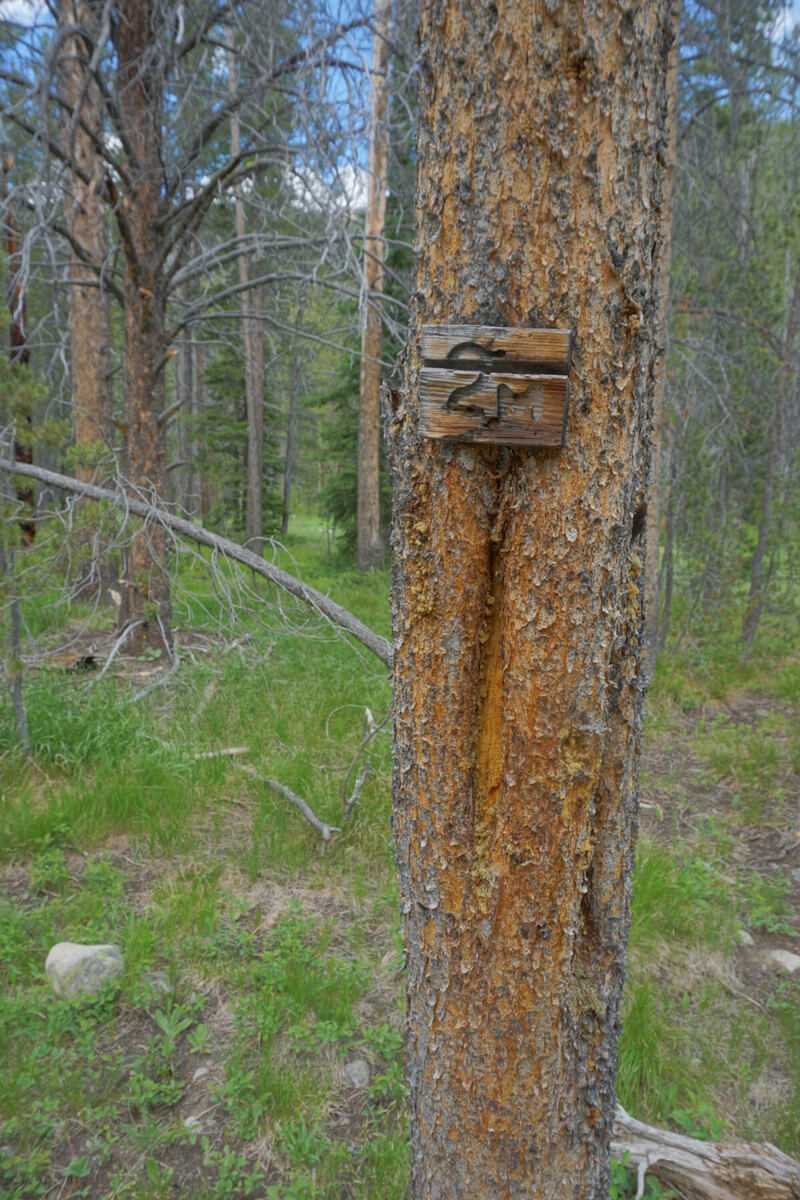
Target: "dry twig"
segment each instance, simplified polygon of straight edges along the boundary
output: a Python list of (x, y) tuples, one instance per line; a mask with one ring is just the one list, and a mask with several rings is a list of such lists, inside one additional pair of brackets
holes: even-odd
[(261, 775), (253, 767), (243, 764), (236, 764), (240, 770), (245, 772), (250, 776), (283, 796), (298, 808), (305, 819), (321, 836), (324, 843), (331, 839), (332, 834), (341, 832), (341, 828), (330, 826), (319, 819), (305, 801), (287, 787), (276, 780)]
[(355, 752), (344, 777), (342, 789), (342, 798), (345, 809), (345, 818), (349, 817), (352, 808), (356, 802), (360, 790), (370, 771), (370, 764), (368, 760), (365, 771), (357, 782), (351, 795), (348, 799), (348, 789), (351, 776), (360, 755), (362, 751), (377, 734), (384, 728), (391, 715), (390, 711), (377, 726), (369, 709), (366, 707), (364, 721), (364, 735)]

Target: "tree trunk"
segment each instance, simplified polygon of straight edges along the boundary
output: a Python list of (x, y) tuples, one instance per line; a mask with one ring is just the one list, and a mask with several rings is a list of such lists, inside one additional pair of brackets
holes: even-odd
[(186, 331), (185, 339), (182, 345), (182, 351), (186, 354), (185, 373), (191, 384), (187, 391), (186, 410), (185, 416), (188, 424), (187, 443), (187, 453), (188, 463), (187, 467), (184, 500), (184, 510), (192, 517), (199, 511), (200, 484), (198, 468), (199, 442), (197, 423), (200, 410), (199, 397), (201, 382), (197, 372), (197, 352), (194, 332), (191, 328)]
[[(657, 635), (657, 650), (661, 651), (665, 647), (668, 635), (674, 582), (674, 553), (675, 531), (674, 525), (675, 495), (675, 457), (671, 458), (669, 489), (666, 501), (666, 538), (664, 556), (664, 586), (663, 601)], [(672, 455), (677, 453), (673, 446)]]
[(391, 15), (392, 7), (389, 0), (377, 0), (374, 21), (372, 84), (372, 106), (370, 126), (368, 198), (364, 250), (364, 271), (357, 477), (358, 485), (357, 536), (358, 568), (364, 572), (379, 568), (383, 560), (383, 546), (380, 530), (380, 363), (382, 339), (381, 299), (383, 288), (385, 249), (384, 237), (388, 156), (389, 82)]
[(295, 325), (294, 348), (291, 367), (291, 374), (283, 480), (283, 495), (282, 538), (287, 536), (289, 523), (292, 483), (297, 453), (297, 412), (300, 378), (299, 349), (300, 344), (299, 335), (303, 325), (306, 297), (305, 289), (301, 289), (298, 304)]
[[(160, 215), (162, 87), (154, 29), (159, 19), (150, 0), (125, 0), (120, 4), (114, 28), (120, 90), (119, 104), (121, 117), (132, 152), (127, 165), (133, 183), (119, 201), (118, 221), (122, 246), (124, 314), (124, 377), (127, 480), (132, 494), (157, 502), (165, 496), (166, 470), (166, 428), (160, 417), (164, 409), (164, 278), (158, 258), (156, 231)], [(146, 647), (169, 649), (171, 622), (169, 570), (166, 539), (162, 525), (145, 523), (136, 530), (127, 550), (119, 619), (120, 628), (140, 620), (127, 645), (134, 655)]]
[[(648, 478), (662, 241), (669, 0), (634, 7), (525, 0), (510, 6), (423, 0), (420, 22), (417, 278), (403, 392), (392, 392), (389, 433), (393, 471), (394, 826), (408, 959), (408, 1055), (412, 1148), (412, 1199), (606, 1200), (608, 1163), (637, 813), (643, 691), (643, 564), (634, 537)], [(566, 449), (489, 448), (423, 440), (417, 430), (421, 327), (425, 323), (557, 327), (576, 330)]]
[(247, 399), (247, 490), (246, 535), (247, 542), (256, 553), (263, 553), (263, 525), (264, 441), (263, 430), (264, 376), (264, 343), (262, 317), (263, 311), (263, 286), (252, 288), (250, 304), (251, 317), (250, 322), (251, 386)]
[[(79, 479), (90, 480), (97, 476), (99, 462), (108, 457), (112, 444), (112, 412), (110, 358), (111, 335), (109, 299), (101, 273), (108, 256), (105, 197), (102, 186), (103, 169), (88, 130), (102, 136), (104, 112), (100, 91), (88, 72), (93, 46), (100, 32), (101, 15), (96, 4), (83, 0), (59, 0), (58, 18), (61, 28), (79, 27), (81, 31), (66, 38), (60, 65), (60, 92), (68, 107), (63, 118), (65, 151), (73, 167), (64, 199), (66, 225), (74, 242), (80, 246), (96, 270), (74, 254), (69, 269), (71, 391), (75, 444), (78, 449), (76, 472)], [(81, 561), (82, 580), (88, 589), (106, 589), (117, 577), (118, 565), (108, 557), (106, 543), (91, 530), (97, 521), (91, 505), (83, 507), (83, 521), (79, 530), (80, 548), (87, 557)]]
[[(26, 715), (23, 692), (21, 650), (21, 620), (18, 597), (13, 594), (9, 602), (10, 614), (10, 644), (11, 660), (9, 672), (10, 678), (10, 687), (17, 737), (26, 756), (31, 757), (31, 744)], [(13, 579), (15, 571), (15, 551), (10, 548), (7, 558), (2, 530), (0, 526), (0, 585), (7, 576), (11, 584), (11, 590), (15, 587)]]
[(184, 511), (190, 512), (192, 488), (192, 440), (189, 428), (192, 418), (193, 391), (194, 387), (193, 368), (194, 357), (191, 331), (187, 330), (182, 338), (179, 346), (176, 367), (176, 400), (180, 402), (177, 419), (177, 457), (186, 464), (180, 471), (174, 489)]
[(788, 303), (781, 361), (770, 430), (770, 437), (761, 502), (758, 538), (751, 562), (749, 596), (742, 627), (741, 642), (741, 662), (745, 661), (749, 653), (759, 625), (765, 592), (764, 561), (773, 526), (774, 499), (781, 469), (784, 450), (785, 422), (795, 370), (795, 344), (800, 313), (800, 256), (798, 256), (793, 287), (790, 296), (788, 285), (786, 289)]
[[(27, 342), (25, 290), (18, 232), (13, 202), (6, 199), (4, 218), (4, 247), (8, 262), (9, 279), (8, 298), (10, 313), (9, 340), (9, 363), (27, 368), (30, 364), (30, 352)], [(14, 432), (14, 456), (18, 463), (33, 464), (33, 413), (27, 391), (23, 386), (19, 393), (22, 399), (16, 399), (13, 408)], [(17, 484), (16, 496), (24, 511), (19, 523), (23, 544), (30, 545), (34, 542), (36, 533), (35, 512), (35, 492), (33, 488)], [(14, 163), (13, 153), (6, 149), (2, 155), (2, 193), (4, 200), (7, 193), (7, 180)]]
[(70, 175), (69, 190), (65, 197), (66, 226), (75, 241), (81, 246), (97, 270), (73, 256), (70, 266), (70, 357), (75, 443), (88, 451), (79, 457), (76, 473), (80, 479), (92, 480), (96, 472), (96, 459), (108, 451), (111, 444), (110, 343), (109, 301), (99, 273), (107, 258), (106, 204), (101, 182), (103, 166), (98, 159), (87, 129), (102, 133), (104, 116), (101, 96), (95, 82), (86, 75), (100, 24), (100, 12), (87, 0), (59, 0), (59, 21), (62, 27), (79, 26), (83, 32), (68, 37), (61, 62), (60, 91), (73, 113), (77, 109), (82, 125), (67, 114), (65, 118), (65, 150), (75, 168)]
[[(198, 434), (194, 442), (193, 454), (199, 489), (200, 505), (200, 518), (203, 523), (208, 521), (216, 499), (215, 490), (209, 480), (209, 474), (199, 461), (201, 454), (205, 454), (207, 448), (204, 434)], [(205, 346), (197, 339), (194, 345), (195, 411), (199, 423), (207, 409), (207, 396), (205, 384)]]
[[(261, 288), (249, 291), (247, 257), (243, 248), (246, 230), (242, 186), (236, 183), (234, 190), (236, 235), (242, 247), (237, 255), (242, 313), (242, 333), (244, 354), (247, 431), (246, 472), (246, 509), (245, 518), (246, 540), (256, 552), (261, 552), (263, 545), (263, 398), (264, 376), (263, 333), (261, 323)], [(237, 70), (234, 49), (234, 27), (228, 26), (228, 82), (230, 96), (235, 98), (237, 90)], [(240, 129), (238, 109), (231, 114), (231, 156), (235, 158), (240, 152)]]
[(658, 650), (658, 620), (659, 536), (661, 512), (661, 484), (662, 448), (667, 370), (667, 346), (670, 306), (670, 269), (672, 230), (672, 203), (674, 170), (677, 151), (680, 30), (683, 0), (672, 0), (670, 17), (673, 41), (670, 52), (668, 72), (667, 166), (661, 211), (663, 248), (661, 260), (661, 277), (659, 281), (659, 313), (657, 374), (654, 392), (653, 447), (647, 515), (645, 577), (645, 619), (646, 669), (648, 680), (654, 675)]

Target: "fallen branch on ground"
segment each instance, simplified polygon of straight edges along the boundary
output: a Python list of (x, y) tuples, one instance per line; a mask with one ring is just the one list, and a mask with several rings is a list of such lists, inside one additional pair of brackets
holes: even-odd
[(144, 622), (142, 620), (137, 620), (131, 624), (127, 625), (120, 634), (111, 650), (101, 671), (92, 682), (97, 682), (104, 677), (117, 654), (123, 646), (133, 631)]
[(368, 757), (363, 770), (357, 779), (352, 792), (345, 802), (344, 820), (349, 819), (353, 808), (357, 802), (359, 794), (364, 783), (371, 773), (371, 759)]
[(228, 747), (215, 750), (199, 752), (194, 754), (194, 759), (197, 760), (211, 759), (221, 757), (233, 757), (249, 754), (249, 747)]
[(619, 1161), (627, 1151), (627, 1165), (637, 1172), (637, 1200), (644, 1195), (645, 1176), (651, 1175), (664, 1185), (674, 1187), (689, 1200), (800, 1200), (800, 1164), (768, 1143), (710, 1143), (648, 1125), (630, 1117), (618, 1104), (612, 1141), (612, 1153)]
[(276, 780), (261, 775), (253, 768), (244, 764), (235, 764), (239, 769), (245, 772), (250, 776), (283, 796), (296, 806), (306, 820), (321, 836), (324, 843), (331, 839), (332, 834), (341, 832), (341, 828), (330, 826), (319, 819), (304, 800), (290, 789)]
[(29, 477), (54, 487), (96, 500), (105, 500), (137, 516), (158, 522), (167, 529), (242, 564), (317, 611), (335, 626), (352, 636), (390, 668), (392, 653), (390, 643), (372, 630), (351, 613), (314, 588), (279, 568), (268, 563), (260, 556), (236, 543), (195, 525), (154, 505), (135, 498), (120, 488), (114, 490), (100, 487), (37, 466), (0, 459), (0, 470), (10, 474)]

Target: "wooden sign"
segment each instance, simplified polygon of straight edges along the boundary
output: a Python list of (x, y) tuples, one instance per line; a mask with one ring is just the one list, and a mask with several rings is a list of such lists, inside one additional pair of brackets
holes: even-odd
[(420, 430), (423, 436), (486, 444), (544, 446), (564, 446), (569, 394), (569, 375), (573, 335), (571, 330), (429, 325), (423, 327), (422, 349), (423, 365), (420, 376)]

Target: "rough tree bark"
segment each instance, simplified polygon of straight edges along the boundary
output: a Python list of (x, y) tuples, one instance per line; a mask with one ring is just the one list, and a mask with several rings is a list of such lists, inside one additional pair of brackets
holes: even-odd
[(363, 303), (358, 444), (357, 556), (359, 569), (363, 571), (375, 570), (383, 562), (383, 545), (380, 532), (380, 415), (381, 297), (383, 290), (385, 247), (384, 240), (388, 154), (389, 83), (391, 16), (392, 8), (390, 0), (377, 0), (374, 21), (372, 80), (372, 106), (370, 123), (368, 196), (364, 250), (364, 299)]
[[(124, 367), (126, 475), (134, 493), (154, 498), (166, 496), (166, 428), (160, 418), (164, 408), (164, 278), (157, 241), (161, 211), (161, 123), (163, 108), (163, 77), (160, 67), (159, 9), (148, 0), (124, 0), (118, 5), (113, 26), (113, 36), (118, 59), (119, 111), (129, 144), (126, 165), (132, 183), (120, 197), (115, 211), (122, 247), (124, 314)], [(140, 620), (128, 643), (130, 653), (139, 654), (146, 646), (170, 650), (171, 608), (166, 539), (161, 525), (144, 526), (127, 548), (119, 620), (120, 628)]]
[[(421, 83), (418, 153), (418, 267), (404, 388), (388, 397), (393, 474), (394, 825), (408, 958), (408, 1038), (413, 1198), (599, 1200), (608, 1196), (608, 1163), (638, 801), (637, 784), (644, 684), (642, 667), (643, 505), (649, 468), (666, 144), (666, 77), (670, 38), (670, 0), (627, 7), (610, 2), (423, 0), (420, 19)], [(575, 338), (567, 445), (563, 450), (498, 449), (422, 441), (417, 430), (421, 326), (432, 323), (574, 328)]]
[(657, 372), (654, 393), (654, 439), (649, 487), (645, 569), (645, 605), (646, 672), (649, 680), (654, 676), (659, 645), (658, 635), (659, 623), (659, 536), (661, 517), (661, 483), (662, 449), (667, 371), (667, 343), (670, 308), (670, 268), (672, 233), (672, 202), (674, 170), (677, 153), (680, 32), (683, 0), (673, 0), (670, 16), (673, 39), (668, 67), (667, 168), (661, 207), (662, 233), (661, 276), (659, 282), (659, 315)]

